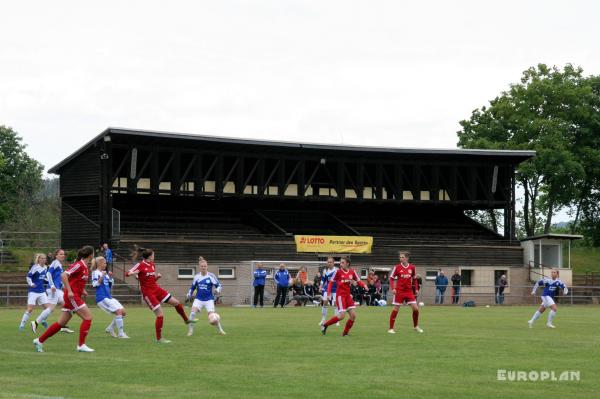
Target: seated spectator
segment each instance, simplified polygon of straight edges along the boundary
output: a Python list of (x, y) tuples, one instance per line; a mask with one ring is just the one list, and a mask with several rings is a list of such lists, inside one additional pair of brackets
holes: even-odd
[(295, 278), (292, 287), (292, 300), (296, 300), (295, 306), (302, 306), (306, 301), (306, 297), (304, 293), (304, 285), (302, 284), (302, 280), (299, 278)]
[(317, 273), (314, 278), (313, 283), (313, 288), (316, 294), (317, 293), (321, 291), (321, 282), (322, 276), (320, 272), (317, 272)]
[(367, 286), (367, 290), (364, 292), (363, 297), (364, 301), (367, 306), (371, 306), (373, 296), (375, 292), (375, 288), (374, 284), (368, 284)]
[(301, 266), (299, 270), (297, 275), (297, 279), (300, 280), (301, 284), (303, 285), (307, 283), (308, 279), (308, 274), (307, 269), (305, 266)]
[(306, 297), (304, 301), (304, 305), (306, 305), (309, 301), (318, 303), (322, 300), (322, 296), (316, 293), (315, 288), (312, 282), (308, 282), (304, 287), (304, 296)]
[(365, 295), (367, 292), (365, 289), (357, 285), (353, 285), (351, 288), (351, 293), (353, 298), (355, 302), (362, 306), (363, 302), (365, 302)]

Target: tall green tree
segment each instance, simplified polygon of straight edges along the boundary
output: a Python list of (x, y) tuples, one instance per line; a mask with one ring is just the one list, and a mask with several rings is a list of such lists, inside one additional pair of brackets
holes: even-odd
[(470, 119), (460, 121), (462, 128), (458, 133), (458, 146), (465, 148), (535, 150), (538, 156), (521, 164), (517, 171), (517, 180), (524, 192), (522, 216), (524, 233), (528, 235), (550, 231), (553, 215), (561, 208), (579, 203), (583, 207), (582, 199), (588, 197), (592, 189), (590, 173), (594, 173), (589, 163), (596, 155), (594, 147), (594, 135), (598, 135), (598, 110), (600, 99), (596, 87), (598, 77), (584, 77), (582, 69), (568, 64), (562, 69), (539, 64), (524, 71), (519, 83), (511, 84), (509, 90), (503, 92), (486, 106), (473, 111)]
[(25, 150), (26, 146), (22, 142), (22, 138), (13, 130), (9, 127), (1, 125), (0, 128), (0, 226), (4, 225), (15, 218), (22, 213), (22, 210), (27, 208), (42, 185), (42, 176), (43, 166), (38, 162), (30, 157)]

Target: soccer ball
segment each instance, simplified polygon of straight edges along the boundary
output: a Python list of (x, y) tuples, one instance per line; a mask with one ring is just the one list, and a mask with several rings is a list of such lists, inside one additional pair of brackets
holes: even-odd
[(208, 317), (209, 324), (214, 325), (215, 325), (219, 322), (220, 318), (220, 315), (215, 312), (212, 312)]
[(420, 302), (419, 301), (418, 306), (423, 307), (425, 305), (424, 302)]
[(378, 301), (378, 305), (381, 306), (386, 306), (387, 304), (388, 303), (384, 300), (382, 299)]

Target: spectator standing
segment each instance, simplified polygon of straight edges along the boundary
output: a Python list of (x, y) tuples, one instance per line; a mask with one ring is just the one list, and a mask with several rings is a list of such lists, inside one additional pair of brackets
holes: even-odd
[(457, 268), (451, 278), (452, 283), (453, 285), (452, 304), (459, 304), (460, 297), (461, 283), (462, 277), (460, 274), (458, 269)]
[(113, 263), (113, 252), (109, 247), (108, 243), (104, 243), (102, 247), (102, 250), (103, 256), (106, 260), (107, 265), (106, 270), (108, 271), (112, 271), (113, 269), (112, 265)]
[(253, 282), (254, 292), (253, 302), (253, 306), (255, 309), (258, 303), (262, 309), (263, 306), (264, 298), (264, 292), (265, 282), (267, 274), (267, 271), (263, 269), (262, 263), (257, 263), (256, 269), (253, 273), (254, 278)]
[(502, 305), (504, 302), (504, 291), (508, 284), (507, 281), (506, 275), (502, 275), (499, 279), (497, 283), (496, 298), (496, 304)]
[(446, 276), (444, 275), (444, 271), (440, 270), (438, 275), (435, 280), (436, 289), (436, 293), (435, 304), (443, 304), (445, 292), (448, 285), (448, 280)]
[(284, 263), (279, 264), (279, 270), (275, 274), (274, 278), (277, 285), (277, 292), (276, 297), (274, 303), (274, 307), (277, 307), (278, 303), (282, 308), (285, 306), (286, 302), (289, 285), (290, 276), (289, 272), (286, 268)]

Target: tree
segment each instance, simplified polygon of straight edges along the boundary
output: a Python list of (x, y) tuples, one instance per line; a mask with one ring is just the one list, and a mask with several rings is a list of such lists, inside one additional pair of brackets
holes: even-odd
[(26, 146), (22, 142), (22, 138), (14, 131), (9, 127), (1, 125), (0, 128), (0, 227), (20, 214), (22, 210), (27, 208), (42, 185), (42, 176), (43, 166), (38, 162), (30, 157), (25, 151)]
[(526, 235), (533, 235), (540, 232), (549, 233), (553, 215), (562, 208), (580, 202), (590, 194), (593, 169), (591, 159), (595, 159), (598, 146), (594, 148), (598, 133), (598, 113), (600, 102), (597, 87), (597, 77), (583, 77), (583, 70), (568, 64), (561, 70), (556, 67), (550, 68), (543, 64), (524, 70), (520, 83), (510, 85), (509, 89), (491, 101), (489, 106), (474, 110), (470, 119), (460, 121), (462, 128), (458, 133), (458, 147), (469, 148), (536, 150), (536, 157), (523, 163), (518, 167), (516, 178), (524, 192), (523, 207), (523, 226)]

